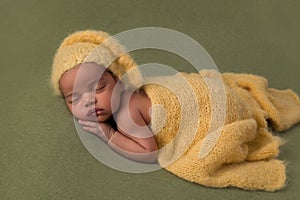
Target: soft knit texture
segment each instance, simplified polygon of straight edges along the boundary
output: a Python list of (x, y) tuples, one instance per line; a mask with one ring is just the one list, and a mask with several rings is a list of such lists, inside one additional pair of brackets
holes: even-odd
[[(136, 64), (132, 58), (126, 52), (123, 46), (122, 46), (112, 37), (107, 33), (102, 31), (86, 30), (84, 31), (78, 31), (72, 34), (65, 38), (59, 47), (55, 55), (52, 68), (51, 81), (51, 85), (56, 95), (62, 95), (59, 86), (59, 81), (63, 73), (76, 65), (86, 62), (93, 62), (106, 67), (111, 71), (117, 76), (120, 77), (133, 68), (136, 67)], [(131, 85), (135, 85), (141, 83), (141, 74), (136, 70), (129, 74), (130, 82), (124, 81), (125, 87), (130, 87)]]
[[(152, 110), (151, 117), (151, 128), (155, 132), (158, 144), (161, 149), (158, 160), (165, 169), (184, 179), (208, 186), (219, 187), (233, 186), (250, 190), (261, 190), (274, 191), (284, 187), (286, 178), (284, 162), (274, 158), (279, 154), (279, 146), (284, 142), (277, 136), (273, 136), (268, 129), (268, 121), (276, 131), (283, 131), (300, 121), (300, 99), (292, 90), (280, 90), (268, 88), (267, 79), (256, 75), (227, 73), (222, 74), (226, 95), (226, 115), (224, 124), (213, 148), (205, 157), (199, 156), (205, 138), (209, 133), (212, 111), (215, 105), (211, 104), (209, 91), (205, 80), (217, 81), (218, 73), (212, 70), (204, 70), (197, 74), (191, 74), (181, 73), (175, 76), (167, 76), (152, 78), (151, 83), (143, 86), (153, 105), (161, 105)], [(198, 102), (198, 116), (195, 115), (191, 94), (189, 92), (191, 86)], [(167, 144), (172, 144), (167, 147), (163, 147)], [(197, 132), (193, 134), (193, 128)], [(184, 76), (186, 82), (182, 81)], [(198, 117), (199, 121), (195, 121)]]
[[(226, 73), (221, 75), (224, 85), (226, 99), (212, 101), (211, 92), (218, 93), (221, 88), (217, 87), (210, 91), (207, 85), (208, 81), (213, 84), (220, 79), (220, 74), (215, 71), (204, 70), (197, 74), (190, 74), (182, 73), (172, 76), (167, 76), (145, 79), (145, 83), (149, 83), (142, 87), (150, 98), (152, 103), (151, 118), (151, 129), (155, 134), (160, 150), (158, 160), (159, 164), (167, 170), (184, 179), (204, 185), (215, 187), (224, 187), (233, 186), (245, 189), (273, 191), (284, 187), (286, 178), (284, 162), (274, 158), (279, 154), (279, 146), (284, 142), (277, 136), (273, 136), (268, 128), (269, 124), (277, 131), (283, 131), (300, 121), (300, 103), (299, 98), (292, 90), (279, 90), (268, 88), (267, 80), (263, 77), (247, 74)], [(125, 73), (131, 71), (128, 75), (130, 83), (136, 87), (143, 85), (143, 80), (138, 70), (130, 71), (137, 66), (132, 58), (124, 52), (122, 46), (112, 39), (105, 42), (110, 36), (106, 32), (88, 30), (77, 32), (67, 37), (60, 46), (55, 55), (52, 71), (51, 81), (55, 94), (61, 94), (59, 87), (59, 80), (63, 73), (79, 63), (92, 62), (108, 66), (111, 71), (121, 78)], [(215, 122), (223, 121), (212, 113), (226, 113), (223, 125), (217, 126)], [(204, 145), (210, 142), (214, 145), (208, 147)], [(219, 102), (219, 106), (215, 107)]]

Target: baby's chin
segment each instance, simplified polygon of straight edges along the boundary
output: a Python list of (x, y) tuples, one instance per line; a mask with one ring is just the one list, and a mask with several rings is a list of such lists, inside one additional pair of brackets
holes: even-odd
[(104, 123), (108, 121), (107, 120), (112, 116), (110, 115), (111, 116), (108, 115), (98, 115), (95, 120), (100, 123)]
[(96, 115), (98, 116), (93, 116), (88, 118), (82, 119), (79, 120), (89, 121), (103, 123), (107, 122), (107, 120), (111, 117), (107, 115), (108, 116), (104, 115)]

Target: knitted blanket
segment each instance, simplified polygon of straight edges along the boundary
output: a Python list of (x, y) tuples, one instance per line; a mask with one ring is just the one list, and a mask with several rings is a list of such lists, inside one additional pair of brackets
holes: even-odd
[[(149, 78), (143, 88), (152, 101), (151, 116), (151, 129), (155, 134), (160, 150), (158, 161), (161, 166), (170, 172), (186, 180), (213, 187), (227, 187), (232, 186), (250, 190), (261, 190), (272, 191), (284, 188), (286, 179), (285, 163), (275, 158), (279, 152), (279, 147), (284, 141), (278, 136), (272, 136), (270, 126), (276, 131), (283, 131), (300, 121), (300, 99), (292, 90), (280, 90), (269, 88), (266, 79), (257, 75), (226, 73), (221, 75), (211, 70), (203, 70), (198, 74), (194, 73), (190, 74), (182, 73), (172, 76), (165, 76), (153, 78)], [(209, 88), (208, 84), (216, 82), (219, 76), (224, 83), (224, 100), (215, 97), (213, 102), (211, 92), (220, 93), (222, 88)], [(223, 120), (215, 113), (225, 113)]]

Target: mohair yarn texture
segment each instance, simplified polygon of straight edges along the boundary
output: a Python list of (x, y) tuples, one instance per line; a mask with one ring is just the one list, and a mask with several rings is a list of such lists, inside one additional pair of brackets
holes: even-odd
[[(127, 54), (125, 48), (119, 44), (116, 40), (107, 33), (102, 31), (86, 30), (82, 31), (78, 31), (66, 37), (61, 44), (57, 50), (53, 61), (51, 78), (50, 83), (54, 91), (54, 95), (62, 95), (59, 86), (59, 81), (64, 72), (72, 68), (76, 65), (86, 62), (93, 62), (106, 67), (116, 75), (120, 78), (127, 72), (137, 66), (133, 59)], [(135, 70), (128, 75), (131, 81), (124, 81), (125, 87), (128, 88), (134, 85), (141, 83), (141, 76), (139, 72)]]
[[(117, 41), (111, 39), (107, 32), (87, 30), (77, 32), (67, 37), (62, 43), (56, 53), (53, 64), (51, 81), (55, 94), (61, 95), (59, 88), (59, 80), (63, 73), (77, 64), (84, 62), (93, 62), (106, 65), (114, 73), (120, 77), (130, 71), (128, 78), (130, 83), (136, 87), (142, 86), (152, 103), (150, 127), (154, 133), (160, 149), (158, 161), (161, 166), (170, 172), (186, 180), (213, 187), (227, 187), (232, 186), (250, 190), (261, 190), (274, 191), (284, 187), (286, 181), (285, 166), (284, 162), (276, 159), (279, 152), (279, 147), (283, 142), (281, 138), (271, 134), (270, 127), (277, 131), (283, 131), (300, 121), (300, 99), (292, 90), (280, 90), (269, 88), (266, 79), (257, 75), (228, 73), (220, 74), (212, 70), (204, 70), (199, 73), (179, 73), (175, 75), (147, 78), (143, 79), (138, 70), (133, 70), (137, 66), (133, 59), (128, 55)], [(225, 113), (224, 122), (221, 126), (211, 128), (211, 124), (220, 119), (211, 117), (217, 103), (224, 103), (222, 100), (211, 102), (211, 91), (208, 89), (206, 79), (213, 83), (222, 78), (225, 94), (225, 102), (224, 106), (217, 106), (220, 114)], [(219, 135), (213, 137), (215, 143), (212, 148), (203, 155), (204, 144), (211, 132), (219, 131)], [(217, 92), (221, 88), (215, 88)]]
[[(183, 73), (173, 76), (152, 78), (153, 84), (148, 84), (143, 87), (153, 104), (159, 105), (157, 109), (153, 109), (151, 119), (153, 132), (156, 132), (156, 139), (161, 150), (158, 161), (165, 169), (186, 180), (207, 186), (218, 187), (225, 187), (232, 186), (250, 190), (261, 190), (272, 191), (284, 188), (286, 179), (285, 166), (283, 161), (275, 159), (279, 152), (279, 146), (283, 143), (282, 139), (271, 134), (268, 126), (272, 126), (277, 131), (283, 131), (300, 121), (300, 99), (292, 90), (280, 90), (269, 88), (266, 79), (257, 75), (226, 73), (221, 75), (224, 82), (226, 97), (226, 111), (225, 122), (220, 134), (213, 149), (204, 157), (199, 156), (204, 140), (208, 133), (211, 122), (212, 109), (216, 106), (211, 104), (209, 91), (205, 79), (217, 80), (219, 75), (215, 70), (204, 70), (197, 74), (189, 74)], [(198, 103), (197, 109), (199, 109), (198, 116), (194, 116), (193, 107), (185, 106), (193, 104), (190, 100), (192, 96), (187, 93), (188, 87), (192, 87)], [(198, 123), (190, 124), (191, 121), (195, 121), (195, 117), (199, 119)], [(183, 84), (182, 77), (184, 77), (188, 84)], [(196, 134), (189, 132), (195, 127)], [(181, 93), (185, 98), (177, 97)], [(182, 124), (182, 116), (186, 116)], [(166, 144), (171, 144), (170, 146), (163, 148)], [(171, 90), (177, 91), (175, 95)], [(164, 121), (164, 125), (159, 124)]]

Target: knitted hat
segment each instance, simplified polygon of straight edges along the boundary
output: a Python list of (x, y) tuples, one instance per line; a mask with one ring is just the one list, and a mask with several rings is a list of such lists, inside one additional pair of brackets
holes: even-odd
[[(72, 34), (65, 38), (59, 47), (55, 55), (52, 67), (51, 84), (56, 95), (62, 95), (59, 86), (59, 81), (63, 73), (78, 64), (86, 62), (94, 62), (98, 64), (103, 64), (119, 78), (123, 75), (136, 67), (137, 65), (134, 61), (131, 56), (127, 54), (121, 45), (107, 33), (102, 31), (87, 30), (83, 31), (79, 31)], [(135, 85), (139, 85), (142, 79), (139, 70), (134, 70), (135, 72), (127, 74), (130, 84)]]

